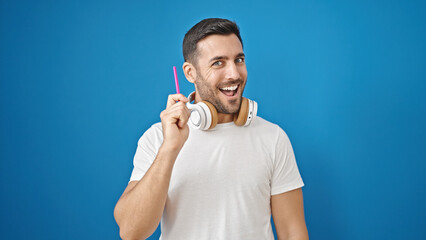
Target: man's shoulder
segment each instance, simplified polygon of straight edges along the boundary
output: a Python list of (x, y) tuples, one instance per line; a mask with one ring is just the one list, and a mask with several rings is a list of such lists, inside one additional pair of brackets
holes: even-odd
[(139, 145), (143, 144), (145, 142), (156, 142), (157, 144), (162, 142), (163, 138), (162, 131), (162, 126), (161, 122), (159, 122), (152, 124), (151, 127), (146, 130), (140, 138), (138, 142)]
[(162, 133), (162, 126), (161, 122), (158, 122), (153, 124), (144, 132), (144, 136), (146, 134), (155, 134)]
[(264, 118), (257, 116), (253, 124), (253, 130), (260, 135), (275, 136), (277, 137), (280, 136), (284, 135), (285, 136), (287, 135), (285, 131), (277, 124), (264, 119)]
[(160, 122), (156, 122), (158, 123), (154, 123), (150, 128), (154, 129), (156, 131), (162, 131), (162, 123)]
[(280, 126), (265, 119), (257, 115), (253, 123), (253, 127), (256, 129), (258, 129), (263, 131), (267, 130), (266, 131), (270, 130), (273, 131), (282, 130)]

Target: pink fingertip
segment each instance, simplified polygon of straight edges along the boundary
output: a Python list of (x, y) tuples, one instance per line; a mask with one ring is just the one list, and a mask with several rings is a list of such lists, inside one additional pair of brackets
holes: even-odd
[(178, 80), (176, 68), (177, 67), (173, 66), (174, 76), (175, 80), (176, 92), (179, 94), (180, 93)]

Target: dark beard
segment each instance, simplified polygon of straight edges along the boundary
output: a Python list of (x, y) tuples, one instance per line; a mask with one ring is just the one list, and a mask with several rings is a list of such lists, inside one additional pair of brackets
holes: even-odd
[[(198, 75), (197, 76), (195, 81), (197, 85), (197, 87), (198, 93), (202, 100), (207, 101), (214, 105), (218, 113), (230, 114), (234, 114), (239, 112), (241, 104), (242, 100), (241, 102), (242, 97), (241, 96), (237, 99), (229, 101), (228, 102), (230, 106), (231, 104), (231, 108), (227, 107), (226, 105), (221, 102), (219, 98), (217, 98), (212, 87), (207, 83), (206, 82), (204, 78)], [(234, 83), (238, 83), (241, 85), (238, 87), (242, 89), (241, 94), (242, 96), (242, 91), (244, 90), (243, 81), (240, 79), (228, 82), (229, 83), (233, 84)]]

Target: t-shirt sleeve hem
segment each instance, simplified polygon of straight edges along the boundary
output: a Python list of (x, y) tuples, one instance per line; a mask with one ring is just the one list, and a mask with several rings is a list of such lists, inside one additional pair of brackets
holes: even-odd
[(304, 184), (302, 180), (299, 181), (293, 184), (289, 185), (282, 186), (273, 188), (271, 191), (271, 196), (283, 193), (300, 188), (304, 186)]
[(133, 181), (140, 181), (141, 180), (143, 176), (131, 176), (131, 177), (128, 183), (132, 182)]

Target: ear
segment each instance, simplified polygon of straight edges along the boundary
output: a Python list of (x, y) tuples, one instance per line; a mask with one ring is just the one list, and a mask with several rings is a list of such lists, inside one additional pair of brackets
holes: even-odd
[(190, 63), (189, 62), (185, 62), (182, 67), (186, 78), (189, 82), (193, 83), (195, 82), (195, 78), (197, 74), (195, 67)]

